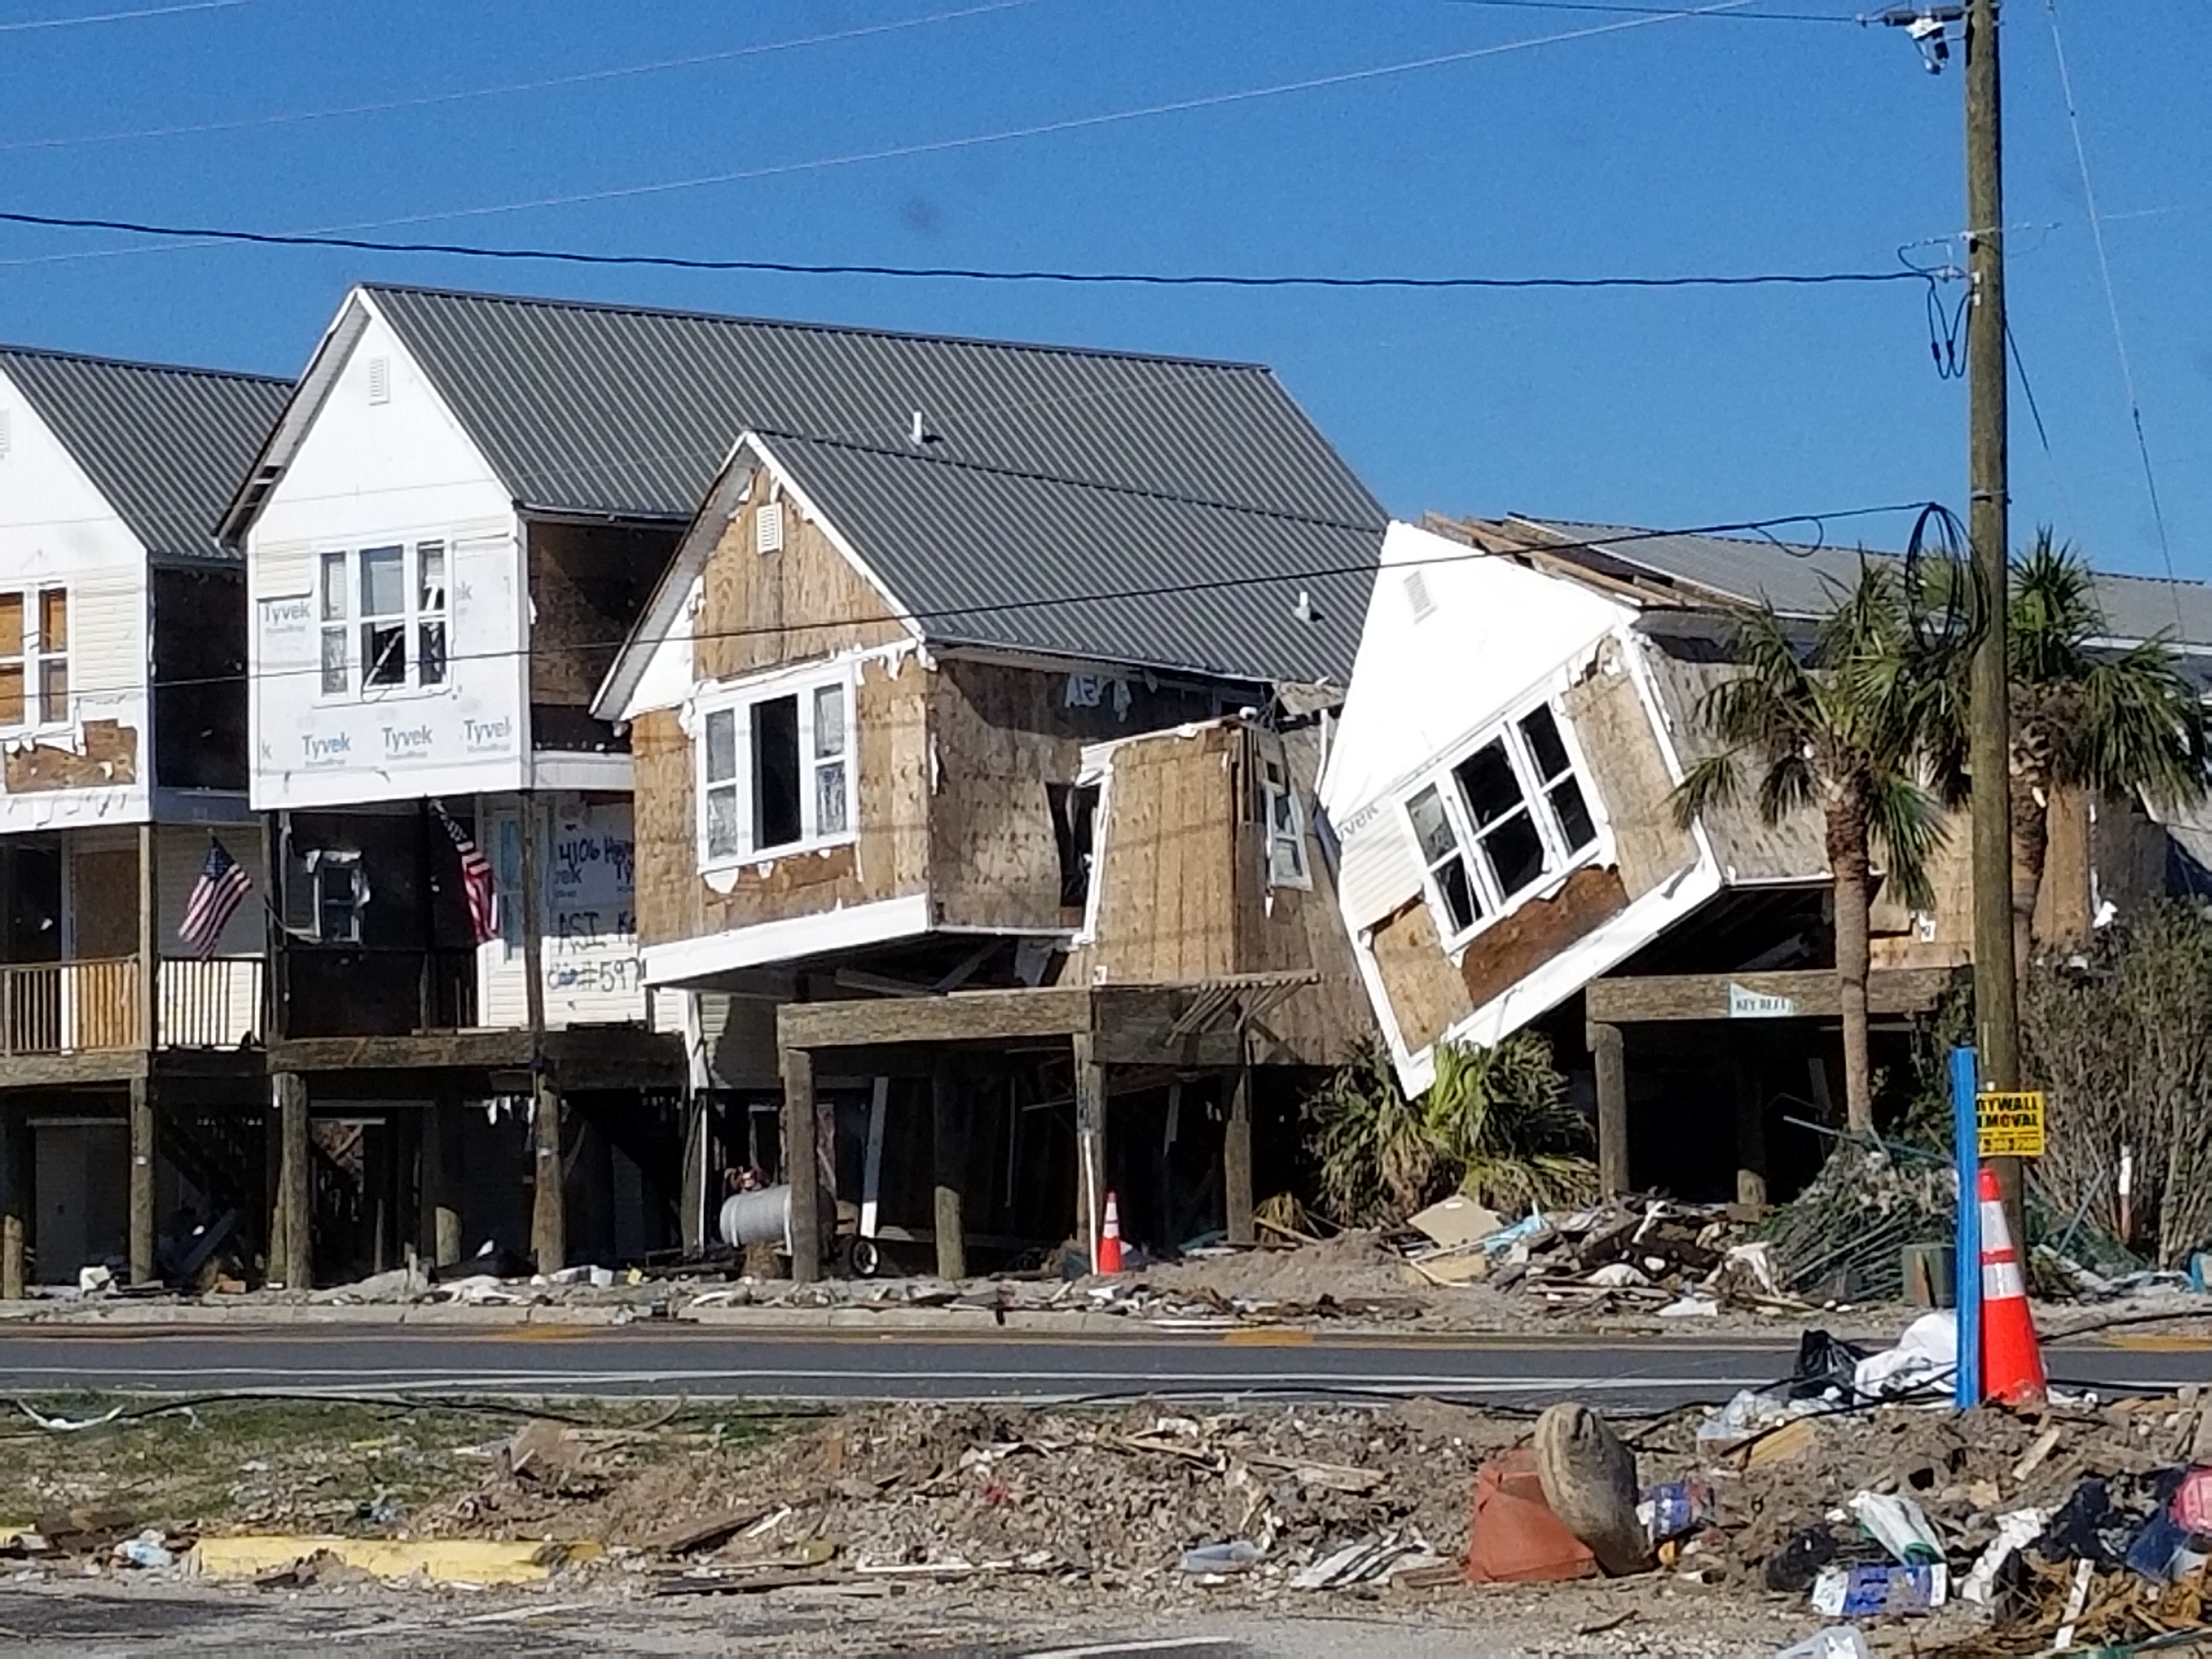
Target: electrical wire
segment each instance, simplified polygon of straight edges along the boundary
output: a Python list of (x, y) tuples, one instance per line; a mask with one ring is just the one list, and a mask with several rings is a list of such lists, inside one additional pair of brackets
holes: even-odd
[[(2078, 108), (2063, 46), (2056, 0), (2045, 0), (2058, 77), (2077, 165), (2136, 443), (2167, 580), (2172, 584), (2176, 579), (2169, 538), (2143, 425), (2141, 408), (2117, 300), (2102, 221), (2097, 204)], [(2172, 592), (2178, 629), (2185, 632), (2186, 625), (2178, 589)]]
[[(368, 102), (189, 124), (0, 143), (0, 154), (55, 149), (136, 141), (202, 136), (338, 118), (353, 118), (587, 85), (892, 33), (1039, 3), (1037, 0), (988, 0), (983, 3), (868, 25), (721, 50), (536, 79)], [(222, 3), (245, 3), (246, 0), (222, 0)]]
[[(1290, 589), (1325, 578), (1376, 574), (1381, 567), (1370, 558), (1355, 563), (1325, 564), (1261, 573), (904, 611), (902, 618), (916, 623), (1267, 586)], [(1594, 540), (1545, 543), (1542, 552), (1601, 551), (1638, 542), (1678, 537), (1765, 532), (1789, 525), (1809, 526), (1825, 538), (1827, 521), (1928, 511), (1930, 503), (1911, 501), (1674, 529), (1626, 531)], [(105, 685), (72, 684), (72, 696), (131, 694), (144, 689), (250, 684), (320, 675), (319, 663), (285, 668), (264, 668), (206, 676), (160, 677)], [(735, 640), (845, 629), (882, 621), (881, 612), (839, 617), (696, 631), (686, 636), (693, 641)], [(531, 645), (447, 655), (447, 665), (470, 661), (512, 659), (550, 660), (622, 650), (632, 641), (626, 636), (549, 647)], [(1390, 570), (1454, 564), (1499, 556), (1481, 549), (1468, 549), (1394, 562)], [(1378, 526), (1284, 514), (1326, 527), (1379, 532)]]
[(180, 0), (177, 3), (131, 9), (0, 22), (0, 33), (47, 30), (167, 16), (221, 9), (252, 3), (254, 0)]
[(1631, 289), (1881, 284), (1899, 281), (1935, 280), (1915, 270), (1589, 276), (1507, 276), (1073, 271), (1051, 269), (916, 266), (593, 252), (577, 250), (386, 240), (320, 233), (264, 233), (235, 228), (0, 210), (0, 222), (47, 228), (110, 230), (209, 243), (227, 242), (291, 247), (331, 247), (380, 252), (626, 267), (641, 266), (708, 271), (1091, 285), (1350, 289)]
[(2078, 529), (2079, 520), (2057, 461), (2014, 334), (2008, 319), (2004, 332), (2012, 362), (2039, 439), (2039, 442), (2067, 522), (2069, 537)]
[[(315, 228), (303, 234), (335, 235), (553, 208), (590, 204), (963, 149), (1326, 89), (1602, 36), (1650, 25), (1741, 9), (1755, 0), (1712, 0), (1712, 3), (1684, 11), (1644, 15), (1535, 37), (1455, 50), (1397, 62), (1245, 88), (941, 139), (911, 142), (794, 162), (775, 163), (680, 178)], [(130, 254), (191, 244), (165, 242), (3, 262), (15, 265)]]
[[(1607, 3), (1604, 0), (1446, 0), (1447, 3), (1545, 11), (1615, 14), (1656, 17), (1670, 17), (1701, 15), (1674, 9)], [(1832, 13), (1768, 12), (1741, 11), (1725, 15), (1732, 21), (1753, 21), (1829, 23), (1864, 23), (1865, 17)]]

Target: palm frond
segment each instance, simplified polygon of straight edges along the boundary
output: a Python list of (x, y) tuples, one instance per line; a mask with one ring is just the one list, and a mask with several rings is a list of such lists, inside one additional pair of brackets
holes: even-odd
[(1735, 756), (1730, 752), (1708, 757), (1693, 763), (1670, 797), (1670, 810), (1676, 827), (1686, 830), (1710, 810), (1726, 806), (1735, 799), (1739, 783)]
[(1935, 793), (1908, 775), (1893, 773), (1870, 780), (1863, 799), (1867, 827), (1884, 871), (1885, 880), (1910, 908), (1929, 909), (1934, 902), (1929, 872), (1936, 854), (1945, 842), (1946, 829), (1941, 805)]

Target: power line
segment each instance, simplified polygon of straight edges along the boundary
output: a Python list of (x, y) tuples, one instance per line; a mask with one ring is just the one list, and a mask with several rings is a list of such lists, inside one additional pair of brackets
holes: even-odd
[(167, 16), (220, 9), (252, 3), (252, 0), (179, 0), (179, 3), (131, 9), (0, 22), (0, 33), (46, 30)]
[[(2056, 0), (2046, 0), (2046, 9), (2061, 89), (2084, 195), (2084, 199), (2138, 454), (2168, 582), (2175, 580), (2172, 556), (2120, 315), (2077, 106), (2063, 47)], [(2178, 591), (2174, 595), (2177, 625), (2185, 629)]]
[[(1705, 15), (1678, 9), (1607, 3), (1603, 0), (1447, 0), (1448, 3), (1532, 10), (1611, 14), (1660, 18)], [(1732, 21), (1756, 21), (1827, 23), (1855, 23), (1865, 21), (1860, 17), (1832, 13), (1738, 11), (1722, 15)]]
[[(942, 139), (912, 142), (795, 162), (776, 163), (671, 179), (315, 228), (307, 234), (341, 234), (559, 207), (581, 205), (958, 150), (1334, 88), (1618, 33), (1658, 23), (1741, 9), (1755, 0), (1717, 0), (1692, 9), (1638, 16), (1541, 36), (1453, 51), (1399, 62), (1246, 88)], [(6, 262), (21, 264), (131, 254), (185, 243), (161, 243)]]
[[(853, 40), (935, 25), (1037, 3), (1039, 0), (989, 0), (984, 3), (869, 25), (722, 50), (531, 80), (375, 101), (182, 125), (0, 143), (0, 154), (232, 132), (315, 121), (365, 116), (586, 85)], [(246, 3), (246, 0), (220, 0), (224, 4)]]
[(1650, 289), (1887, 283), (1902, 281), (1932, 282), (1930, 272), (1913, 270), (1652, 276), (1530, 276), (1194, 273), (1075, 271), (1048, 269), (918, 266), (728, 258), (384, 240), (324, 233), (280, 233), (0, 210), (0, 222), (47, 228), (108, 230), (199, 242), (301, 247), (332, 247), (377, 252), (709, 271), (1097, 285), (1362, 289)]
[[(1279, 571), (960, 605), (902, 611), (902, 618), (918, 623), (1153, 599), (1271, 586), (1286, 589), (1328, 577), (1378, 574), (1382, 568), (1376, 558), (1354, 563), (1325, 564)], [(1664, 530), (1626, 530), (1592, 540), (1548, 542), (1535, 550), (1548, 554), (1604, 550), (1632, 543), (1686, 536), (1712, 536), (1743, 532), (1762, 534), (1789, 526), (1811, 526), (1824, 544), (1828, 522), (1926, 511), (1930, 503), (1912, 501)], [(238, 684), (320, 675), (320, 663), (290, 668), (249, 670), (237, 673), (188, 677), (158, 677), (104, 686), (72, 685), (72, 695), (127, 694), (145, 688)], [(697, 631), (685, 636), (695, 641), (845, 629), (882, 620), (881, 613)], [(521, 659), (541, 659), (620, 650), (631, 641), (625, 637), (547, 647), (530, 646), (447, 654), (446, 663)], [(1394, 562), (1389, 569), (1447, 565), (1501, 556), (1477, 548)], [(1379, 532), (1379, 526), (1341, 521), (1340, 527)]]

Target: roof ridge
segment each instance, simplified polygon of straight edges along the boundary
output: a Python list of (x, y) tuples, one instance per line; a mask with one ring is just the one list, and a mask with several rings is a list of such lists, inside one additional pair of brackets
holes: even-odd
[(191, 375), (212, 379), (288, 386), (294, 383), (287, 377), (209, 366), (144, 361), (61, 349), (0, 343), (0, 358), (28, 358), (44, 361), (73, 362), (143, 372)]
[(637, 316), (649, 316), (744, 326), (788, 329), (797, 331), (1124, 361), (1167, 363), (1275, 377), (1272, 365), (1254, 362), (946, 333), (592, 300), (398, 283), (362, 283), (356, 286), (370, 295), (394, 294)]
[(750, 433), (764, 441), (809, 445), (1036, 483), (1045, 483), (1328, 528), (1367, 532), (1388, 524), (1388, 513), (1378, 514), (1376, 522), (1367, 525), (1345, 519), (1161, 489), (1103, 478), (1087, 478), (941, 453), (916, 453), (914, 449), (788, 431), (755, 426)]

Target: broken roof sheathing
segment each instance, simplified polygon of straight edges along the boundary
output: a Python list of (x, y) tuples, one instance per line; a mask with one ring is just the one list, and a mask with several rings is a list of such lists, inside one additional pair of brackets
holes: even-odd
[(284, 380), (233, 372), (142, 363), (31, 348), (0, 347), (0, 368), (153, 557), (225, 562), (234, 557), (217, 540), (216, 526), (236, 484), (269, 434), (291, 387)]
[[(1689, 533), (1658, 533), (1633, 527), (1514, 516), (1504, 522), (1507, 529), (1529, 531), (1572, 545), (1558, 549), (1558, 556), (1602, 574), (1624, 574), (1678, 586), (1685, 603), (1769, 604), (1784, 616), (1814, 617), (1832, 611), (1835, 592), (1855, 580), (1860, 559), (1899, 557), (1891, 550), (1832, 545), (1815, 547), (1751, 538)], [(2162, 636), (2184, 647), (2212, 650), (2212, 588), (2200, 583), (2096, 572), (2094, 592), (2115, 642), (2133, 642)]]

